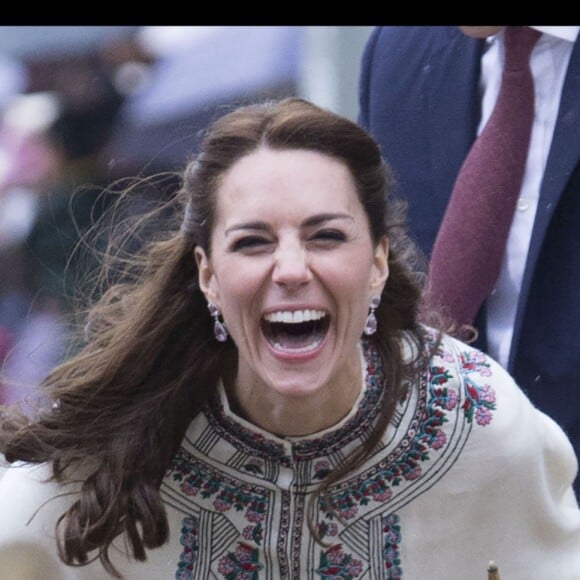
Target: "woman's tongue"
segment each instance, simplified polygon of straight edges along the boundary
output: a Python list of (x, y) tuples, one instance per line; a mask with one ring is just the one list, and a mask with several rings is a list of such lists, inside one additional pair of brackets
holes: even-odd
[(264, 334), (270, 345), (276, 350), (290, 352), (307, 352), (318, 347), (324, 337), (324, 333), (319, 324), (315, 324), (310, 322), (292, 324), (288, 323), (269, 323)]

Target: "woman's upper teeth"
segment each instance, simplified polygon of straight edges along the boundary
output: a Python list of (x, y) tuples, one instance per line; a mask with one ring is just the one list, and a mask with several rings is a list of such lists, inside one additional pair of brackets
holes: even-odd
[(314, 320), (318, 320), (327, 315), (323, 310), (305, 309), (302, 310), (290, 311), (281, 311), (271, 312), (265, 315), (265, 320), (269, 322), (280, 323), (300, 323)]

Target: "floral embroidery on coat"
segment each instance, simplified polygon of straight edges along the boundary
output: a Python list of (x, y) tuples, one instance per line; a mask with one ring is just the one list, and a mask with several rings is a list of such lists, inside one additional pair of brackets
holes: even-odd
[(354, 558), (349, 554), (345, 553), (341, 544), (337, 544), (320, 553), (320, 561), (315, 573), (322, 578), (330, 579), (351, 580), (359, 576), (362, 570), (362, 565), (361, 561)]
[(386, 580), (401, 580), (402, 574), (401, 560), (399, 552), (399, 548), (402, 538), (399, 516), (395, 514), (389, 514), (383, 518), (383, 532), (384, 536), (383, 557), (385, 564)]
[(175, 576), (176, 580), (193, 580), (193, 565), (197, 556), (198, 548), (199, 550), (197, 523), (195, 518), (190, 516), (183, 519), (180, 540), (183, 550), (180, 556), (178, 567)]
[[(447, 349), (443, 343), (436, 350), (422, 379), (400, 402), (400, 415), (405, 421), (395, 427), (396, 436), (386, 448), (377, 451), (365, 466), (347, 480), (336, 483), (318, 501), (315, 528), (326, 545), (305, 545), (313, 539), (305, 533), (307, 495), (332, 471), (345, 447), (350, 443), (363, 440), (377, 416), (384, 389), (378, 352), (370, 343), (365, 346), (367, 369), (366, 391), (355, 414), (343, 425), (316, 438), (285, 442), (251, 430), (231, 417), (222, 418), (215, 400), (198, 439), (227, 443), (229, 454), (218, 460), (211, 450), (207, 451), (210, 462), (191, 445), (188, 451), (182, 446), (172, 463), (168, 475), (181, 494), (204, 512), (220, 519), (220, 526), (226, 526), (229, 534), (227, 541), (211, 555), (212, 573), (226, 580), (256, 580), (263, 576), (281, 575), (294, 579), (302, 578), (305, 569), (319, 578), (342, 580), (355, 579), (366, 574), (369, 566), (380, 565), (387, 580), (402, 580), (404, 564), (400, 549), (405, 533), (398, 512), (402, 496), (407, 503), (425, 491), (425, 481), (431, 485), (454, 464), (447, 458), (465, 445), (473, 426), (485, 427), (491, 423), (496, 405), (495, 391), (486, 379), (491, 376), (490, 362), (483, 354), (469, 348)], [(179, 580), (191, 579), (202, 540), (198, 541), (195, 517), (183, 519), (181, 542), (183, 548), (175, 578)], [(378, 514), (380, 526), (373, 528), (379, 550), (367, 558), (357, 541), (357, 528), (367, 525), (366, 517), (371, 513)], [(292, 488), (276, 491), (270, 485), (280, 473), (287, 473), (291, 473)], [(470, 428), (458, 430), (452, 426), (459, 421)], [(429, 346), (435, 346), (435, 334)], [(311, 561), (303, 560), (307, 553)]]
[(259, 571), (264, 567), (258, 562), (258, 550), (243, 542), (239, 542), (238, 547), (234, 552), (230, 552), (220, 560), (218, 570), (225, 580), (257, 580)]
[[(398, 457), (380, 469), (371, 477), (360, 479), (358, 485), (332, 495), (330, 501), (322, 501), (322, 509), (327, 517), (332, 519), (335, 513), (340, 517), (347, 520), (355, 517), (358, 512), (358, 506), (365, 505), (372, 501), (385, 502), (393, 495), (391, 488), (399, 486), (403, 480), (411, 481), (420, 478), (422, 474), (421, 463), (430, 460), (430, 450), (436, 451), (444, 447), (448, 439), (442, 428), (447, 421), (446, 413), (455, 410), (460, 396), (457, 391), (447, 385), (454, 379), (452, 368), (436, 365), (429, 367), (426, 403), (424, 410), (411, 436), (404, 439), (404, 450)], [(478, 425), (485, 426), (491, 422), (491, 411), (495, 409), (495, 394), (490, 385), (478, 386), (472, 375), (477, 374), (484, 377), (490, 376), (489, 363), (484, 355), (477, 352), (467, 351), (460, 354), (460, 362), (465, 390), (462, 408), (468, 423), (472, 422), (474, 416)], [(445, 358), (448, 354), (440, 351), (439, 355)]]

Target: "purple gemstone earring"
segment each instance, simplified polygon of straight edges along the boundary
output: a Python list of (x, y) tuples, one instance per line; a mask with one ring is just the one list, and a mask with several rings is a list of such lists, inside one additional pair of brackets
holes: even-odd
[(225, 342), (228, 337), (228, 333), (227, 328), (224, 322), (219, 320), (220, 314), (221, 314), (218, 307), (212, 303), (208, 301), (208, 307), (210, 314), (214, 320), (214, 335), (216, 340), (220, 342)]
[(375, 312), (379, 305), (381, 297), (377, 295), (372, 297), (369, 306), (370, 310), (365, 323), (364, 330), (365, 335), (369, 336), (375, 333), (377, 329), (377, 320), (375, 314)]

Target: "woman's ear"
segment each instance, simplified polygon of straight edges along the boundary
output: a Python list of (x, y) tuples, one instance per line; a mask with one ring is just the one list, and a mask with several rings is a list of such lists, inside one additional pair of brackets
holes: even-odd
[(383, 236), (377, 245), (374, 252), (373, 263), (370, 282), (370, 288), (371, 296), (381, 294), (383, 290), (389, 275), (389, 267), (388, 263), (389, 251), (389, 244), (387, 236)]
[(219, 307), (219, 298), (218, 285), (211, 264), (211, 262), (204, 249), (197, 245), (194, 250), (195, 259), (197, 264), (198, 272), (198, 278), (199, 286), (208, 301)]

